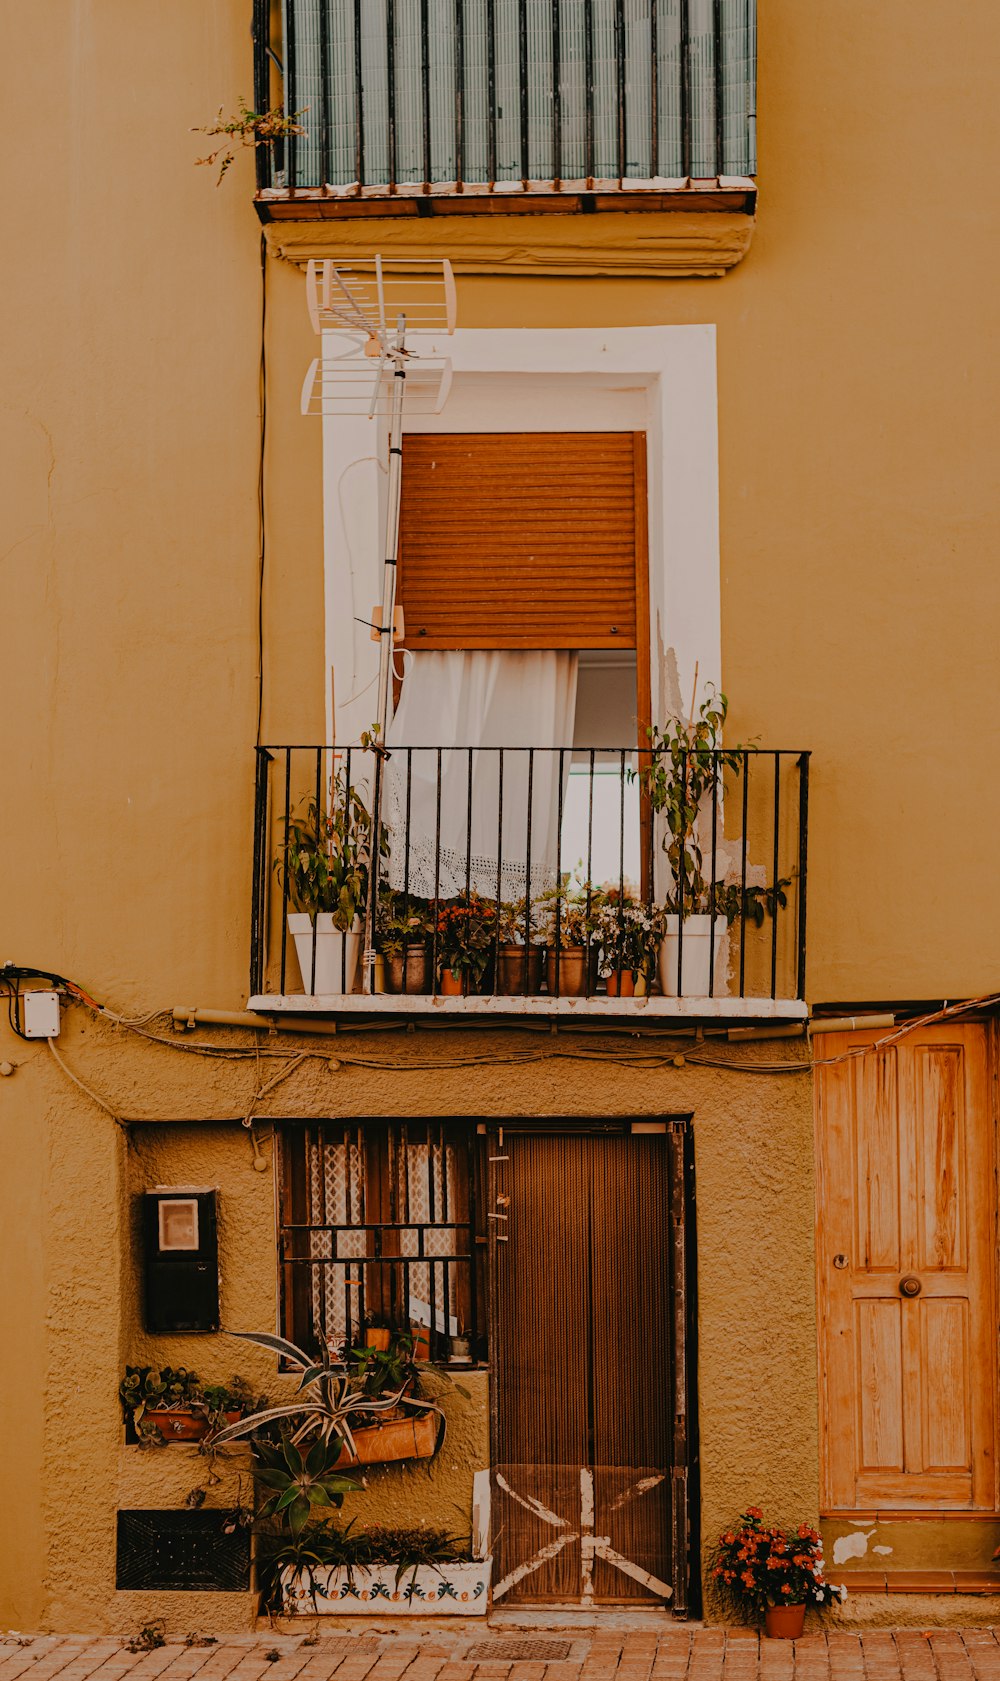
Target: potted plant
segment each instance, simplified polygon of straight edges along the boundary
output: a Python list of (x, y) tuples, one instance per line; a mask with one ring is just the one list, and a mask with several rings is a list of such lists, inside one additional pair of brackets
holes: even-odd
[(467, 1365), (472, 1364), (471, 1338), (467, 1331), (463, 1328), (450, 1339), (449, 1363), (457, 1365)]
[(736, 1525), (720, 1535), (712, 1575), (721, 1596), (737, 1609), (763, 1620), (768, 1638), (796, 1638), (802, 1634), (806, 1605), (822, 1607), (846, 1597), (846, 1588), (826, 1583), (821, 1539), (818, 1532), (803, 1522), (789, 1532), (776, 1527), (765, 1527), (761, 1509), (751, 1506), (740, 1516)]
[(488, 1605), (492, 1558), (473, 1559), (468, 1543), (440, 1529), (373, 1526), (364, 1530), (327, 1523), (310, 1527), (303, 1536), (265, 1539), (259, 1550), (260, 1574), (267, 1610), (273, 1614), (405, 1615), (485, 1615)]
[(186, 1368), (127, 1366), (118, 1390), (128, 1419), (139, 1441), (157, 1446), (176, 1441), (187, 1442), (200, 1441), (226, 1424), (233, 1424), (267, 1401), (255, 1400), (249, 1384), (237, 1375), (229, 1384), (203, 1384), (195, 1371)]
[[(354, 989), (362, 940), (362, 917), (366, 901), (372, 844), (372, 818), (357, 786), (347, 787), (342, 770), (332, 779), (329, 803), (324, 807), (309, 798), (300, 815), (287, 816), (275, 869), (289, 905), (288, 928), (294, 941), (305, 992), (311, 995), (349, 993)], [(381, 857), (388, 854), (388, 841), (383, 827), (380, 843)]]
[(443, 996), (460, 996), (483, 991), (496, 942), (497, 926), (496, 904), (472, 891), (468, 896), (462, 894), (448, 902), (438, 901), (435, 919), (439, 989)]
[(495, 990), (499, 995), (539, 994), (542, 986), (544, 943), (531, 937), (540, 932), (540, 922), (538, 916), (529, 916), (529, 901), (525, 897), (515, 903), (501, 902), (500, 909)]
[(556, 886), (548, 889), (539, 897), (539, 908), (547, 942), (546, 965), (546, 983), (549, 994), (572, 997), (592, 995), (596, 989), (598, 946), (595, 936), (598, 916), (604, 902), (604, 891), (588, 881), (575, 881), (569, 872), (565, 872)]
[(664, 932), (659, 954), (659, 978), (662, 991), (670, 997), (679, 994), (678, 968), (682, 967), (681, 981), (684, 994), (707, 997), (711, 969), (714, 982), (723, 978), (723, 947), (729, 922), (712, 893), (710, 864), (707, 873), (697, 828), (705, 803), (718, 802), (724, 770), (741, 773), (742, 747), (722, 748), (722, 733), (728, 710), (728, 698), (710, 686), (708, 695), (690, 719), (672, 718), (663, 726), (649, 727), (650, 762), (632, 775), (639, 775), (653, 814), (666, 820), (661, 844), (668, 860), (671, 883), (663, 906)]
[[(318, 1439), (329, 1447), (329, 1456), (322, 1461), (324, 1471), (394, 1459), (433, 1457), (444, 1441), (445, 1419), (435, 1402), (408, 1394), (413, 1382), (409, 1337), (388, 1335), (386, 1348), (368, 1345), (349, 1351), (343, 1369), (335, 1369), (328, 1350), (317, 1360), (286, 1339), (266, 1333), (232, 1333), (280, 1354), (287, 1365), (303, 1374), (294, 1401), (258, 1410), (218, 1431), (210, 1440), (214, 1446), (252, 1435), (255, 1449), (277, 1429), (285, 1433), (292, 1446), (307, 1454)], [(266, 1461), (265, 1468), (273, 1472), (281, 1468)], [(399, 1404), (407, 1397), (402, 1418)]]
[(609, 996), (631, 996), (638, 991), (648, 990), (648, 983), (654, 971), (664, 928), (663, 914), (655, 907), (645, 907), (627, 887), (624, 897), (618, 888), (605, 889), (604, 901), (595, 919), (595, 936), (600, 948), (599, 973), (605, 979)]
[(414, 895), (405, 895), (387, 888), (381, 893), (376, 923), (376, 936), (379, 950), (384, 959), (387, 987), (393, 993), (422, 994), (431, 992), (431, 969), (427, 944), (434, 924), (429, 901)]

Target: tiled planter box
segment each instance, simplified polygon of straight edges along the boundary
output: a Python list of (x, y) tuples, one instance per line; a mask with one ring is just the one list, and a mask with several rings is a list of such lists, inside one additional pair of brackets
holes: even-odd
[(389, 1564), (370, 1569), (341, 1567), (305, 1573), (289, 1568), (282, 1573), (283, 1609), (285, 1614), (367, 1615), (485, 1615), (488, 1607), (492, 1558), (477, 1561), (405, 1568), (397, 1585), (397, 1566)]

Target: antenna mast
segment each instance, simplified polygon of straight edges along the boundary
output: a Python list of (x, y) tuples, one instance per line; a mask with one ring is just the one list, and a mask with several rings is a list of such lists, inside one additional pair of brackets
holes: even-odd
[(308, 368), (302, 391), (302, 414), (323, 416), (350, 413), (389, 416), (389, 450), (381, 611), (377, 625), (379, 656), (374, 782), (363, 967), (365, 991), (373, 991), (383, 775), (396, 630), (395, 616), (401, 493), (402, 436), (404, 401), (416, 412), (440, 413), (450, 391), (451, 365), (446, 357), (422, 357), (405, 343), (408, 335), (453, 333), (455, 325), (456, 295), (451, 263), (445, 260), (385, 262), (379, 254), (346, 267), (312, 259), (307, 266), (307, 298), (311, 322), (322, 342), (322, 353)]

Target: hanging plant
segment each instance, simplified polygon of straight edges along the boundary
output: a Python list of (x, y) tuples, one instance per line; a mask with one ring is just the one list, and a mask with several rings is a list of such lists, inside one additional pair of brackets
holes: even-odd
[(304, 135), (307, 131), (296, 120), (304, 111), (288, 116), (280, 109), (276, 108), (260, 113), (251, 110), (240, 95), (237, 116), (224, 119), (222, 106), (215, 124), (193, 127), (190, 132), (203, 133), (211, 137), (225, 136), (223, 143), (206, 156), (196, 159), (196, 165), (213, 166), (221, 159), (216, 186), (220, 185), (226, 173), (235, 161), (237, 151), (241, 148), (274, 147), (276, 143), (294, 135)]

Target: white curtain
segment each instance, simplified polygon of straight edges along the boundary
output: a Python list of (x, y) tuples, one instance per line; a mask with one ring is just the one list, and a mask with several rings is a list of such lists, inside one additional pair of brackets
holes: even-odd
[[(557, 860), (560, 754), (563, 748), (563, 789), (570, 765), (577, 682), (577, 653), (550, 650), (417, 652), (408, 657), (399, 706), (387, 733), (387, 746), (396, 749), (386, 763), (383, 808), (391, 849), (387, 873), (390, 886), (427, 898), (449, 898), (470, 889), (488, 897), (509, 902), (524, 897), (528, 884), (529, 774), (531, 787), (530, 871), (532, 895), (554, 882)], [(490, 749), (515, 749), (503, 753), (502, 824), (500, 794), (500, 754)], [(409, 871), (404, 868), (408, 831)]]

